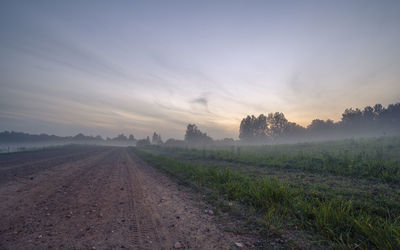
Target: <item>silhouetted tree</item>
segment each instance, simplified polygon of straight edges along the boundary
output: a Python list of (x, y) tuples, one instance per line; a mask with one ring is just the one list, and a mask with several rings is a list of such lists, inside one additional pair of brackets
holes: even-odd
[(244, 141), (253, 142), (262, 142), (266, 140), (270, 135), (270, 129), (267, 122), (267, 118), (265, 115), (261, 114), (257, 117), (253, 116), (248, 116), (241, 121), (239, 138)]
[(371, 106), (367, 106), (367, 108), (366, 106), (362, 112), (362, 114), (364, 122), (371, 122), (375, 120), (376, 118), (376, 114), (375, 116), (374, 110)]
[(208, 145), (212, 143), (213, 142), (212, 138), (207, 135), (206, 133), (202, 133), (195, 124), (188, 124), (185, 136), (185, 141), (190, 145), (195, 145), (193, 146), (200, 145)]
[(342, 121), (345, 125), (346, 126), (350, 128), (354, 128), (360, 126), (363, 120), (363, 117), (362, 112), (360, 109), (356, 108), (357, 109), (349, 108), (351, 109), (346, 109), (342, 115)]
[(255, 119), (256, 119), (254, 115), (250, 116), (248, 116), (241, 121), (240, 127), (239, 138), (244, 141), (249, 141), (253, 139), (255, 135), (254, 129)]
[(154, 131), (152, 138), (152, 144), (158, 145), (162, 144), (162, 142), (161, 135), (160, 135), (155, 132)]
[(299, 138), (304, 136), (306, 132), (306, 128), (297, 124), (293, 122), (288, 122), (285, 127), (283, 135), (284, 135), (285, 139), (294, 139)]
[(120, 134), (116, 137), (111, 139), (113, 141), (124, 142), (128, 141), (128, 139), (124, 134)]
[(285, 131), (288, 124), (288, 120), (285, 117), (283, 113), (279, 112), (274, 112), (276, 113), (272, 113), (268, 114), (267, 119), (271, 136), (276, 138), (284, 134)]
[(86, 139), (86, 136), (81, 133), (78, 134), (73, 137), (75, 141), (76, 140), (81, 140), (82, 141)]
[(375, 104), (374, 107), (373, 106), (375, 116), (379, 117), (381, 113), (385, 110), (383, 106), (380, 104)]
[(321, 134), (322, 133), (326, 133), (331, 130), (335, 127), (335, 123), (331, 120), (329, 119), (325, 121), (323, 120), (318, 119), (314, 119), (311, 123), (307, 128), (310, 134), (315, 135)]
[(139, 147), (143, 147), (151, 145), (150, 144), (150, 140), (148, 135), (146, 138), (147, 139), (142, 139), (137, 141), (136, 145)]
[(182, 140), (178, 140), (170, 138), (171, 139), (169, 139), (162, 145), (169, 147), (183, 147), (185, 144), (186, 143)]
[(388, 105), (388, 107), (381, 112), (379, 117), (379, 121), (384, 129), (385, 132), (391, 134), (400, 132), (400, 103), (395, 103), (397, 104), (392, 104)]
[(309, 137), (315, 139), (327, 139), (330, 137), (334, 136), (336, 132), (337, 124), (333, 121), (329, 119), (325, 121), (323, 120), (318, 119), (314, 119), (311, 123), (312, 124), (308, 125), (306, 130)]

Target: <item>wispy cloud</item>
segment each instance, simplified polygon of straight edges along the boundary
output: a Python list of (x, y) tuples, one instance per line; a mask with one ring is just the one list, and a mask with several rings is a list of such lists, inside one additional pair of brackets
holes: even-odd
[(21, 54), (52, 65), (62, 67), (73, 71), (77, 71), (99, 79), (106, 79), (116, 84), (121, 83), (135, 85), (139, 85), (145, 82), (153, 84), (151, 85), (160, 84), (160, 79), (155, 75), (150, 73), (137, 74), (136, 72), (129, 72), (118, 64), (120, 62), (107, 58), (108, 56), (100, 51), (94, 46), (95, 49), (88, 48), (87, 46), (81, 44), (75, 39), (64, 36), (60, 32), (48, 27), (42, 27), (39, 25), (26, 25), (16, 28), (0, 38), (0, 43), (3, 48), (8, 48)]
[(199, 97), (194, 99), (190, 102), (196, 104), (199, 104), (205, 107), (206, 108), (208, 108), (208, 99), (205, 97)]

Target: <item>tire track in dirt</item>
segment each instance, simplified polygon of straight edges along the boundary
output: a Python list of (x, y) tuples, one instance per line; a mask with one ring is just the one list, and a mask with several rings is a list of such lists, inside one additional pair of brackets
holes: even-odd
[(245, 234), (239, 235), (232, 232), (224, 231), (225, 224), (218, 222), (216, 216), (212, 216), (204, 212), (208, 205), (202, 199), (201, 193), (197, 194), (189, 188), (180, 185), (162, 173), (142, 161), (132, 150), (128, 151), (129, 155), (139, 174), (143, 189), (147, 196), (148, 203), (152, 204), (153, 213), (157, 215), (160, 219), (163, 230), (167, 232), (167, 244), (163, 245), (173, 248), (174, 242), (180, 242), (183, 247), (189, 249), (239, 249), (235, 243), (242, 243), (242, 249), (253, 248), (253, 245), (259, 243), (261, 239), (254, 235)]
[(74, 149), (77, 151), (66, 155), (61, 155), (54, 157), (49, 158), (51, 159), (44, 159), (33, 161), (29, 161), (29, 163), (24, 163), (17, 165), (5, 165), (0, 167), (0, 183), (7, 181), (12, 178), (16, 179), (20, 178), (24, 178), (37, 172), (44, 171), (62, 164), (77, 162), (89, 157), (102, 151), (98, 149), (96, 150), (93, 149), (89, 150), (84, 150)]
[[(16, 198), (30, 200), (30, 198), (26, 196), (37, 197), (41, 197), (45, 196), (49, 192), (54, 192), (53, 188), (56, 188), (60, 183), (64, 183), (68, 180), (64, 175), (69, 173), (71, 175), (75, 174), (77, 177), (76, 171), (78, 171), (83, 167), (89, 164), (90, 165), (94, 161), (101, 159), (106, 156), (110, 149), (103, 149), (103, 150), (94, 155), (88, 155), (84, 157), (79, 162), (69, 163), (71, 162), (62, 163), (51, 168), (45, 171), (41, 171), (36, 173), (35, 177), (29, 181), (22, 182), (15, 179), (8, 179), (8, 181), (3, 183), (0, 186), (0, 196), (3, 201), (9, 198), (13, 198), (15, 202)], [(42, 185), (46, 185), (51, 186), (43, 190)], [(15, 196), (14, 193), (18, 193)]]
[[(178, 240), (185, 248), (198, 249), (216, 249), (231, 248), (236, 236), (229, 234), (218, 229), (209, 215), (205, 215), (202, 209), (191, 201), (191, 193), (176, 189), (177, 184), (139, 160), (129, 148), (100, 147), (96, 150), (82, 150), (81, 160), (57, 165), (35, 173), (35, 179), (25, 184), (10, 180), (0, 187), (0, 249), (121, 249), (171, 249)], [(53, 152), (58, 155), (63, 152)], [(52, 165), (51, 161), (45, 164)], [(35, 159), (41, 159), (38, 155)]]
[(85, 155), (87, 155), (87, 152), (82, 153), (82, 151), (77, 151), (72, 153), (60, 155), (54, 157), (50, 157), (45, 159), (32, 160), (27, 163), (25, 162), (17, 164), (13, 163), (3, 164), (0, 165), (0, 170), (2, 171), (8, 169), (16, 169), (22, 167), (28, 167), (34, 165), (41, 164), (45, 164), (60, 161), (64, 161), (68, 160), (72, 158), (79, 158)]
[(130, 246), (136, 249), (161, 249), (165, 242), (162, 242), (162, 238), (166, 237), (160, 237), (160, 233), (162, 233), (156, 225), (154, 221), (154, 214), (151, 209), (151, 204), (148, 204), (145, 200), (141, 182), (137, 171), (126, 151), (124, 150), (121, 155), (120, 161), (118, 163), (121, 181), (127, 189), (126, 196), (127, 194), (128, 205), (127, 210), (121, 211), (124, 216), (128, 216), (130, 224), (129, 229)]
[(12, 166), (15, 167), (21, 164), (27, 164), (27, 162), (31, 163), (35, 163), (39, 161), (46, 161), (52, 158), (63, 156), (70, 155), (78, 153), (93, 151), (93, 152), (101, 150), (101, 148), (97, 146), (79, 145), (68, 145), (64, 146), (61, 146), (57, 148), (50, 148), (37, 151), (25, 151), (6, 154), (0, 154), (0, 167)]
[(70, 168), (50, 169), (50, 180), (35, 187), (31, 185), (24, 187), (25, 192), (17, 199), (8, 203), (13, 203), (0, 216), (6, 216), (11, 213), (12, 206), (19, 207), (18, 211), (2, 222), (5, 226), (0, 226), (0, 242), (5, 242), (12, 248), (23, 248), (28, 249), (46, 248), (89, 249), (93, 247), (100, 249), (113, 249), (122, 247), (130, 249), (161, 249), (165, 245), (161, 242), (159, 230), (155, 225), (151, 205), (144, 201), (144, 196), (138, 174), (125, 149), (110, 149), (92, 158), (73, 164), (65, 164)]
[(125, 207), (121, 207), (120, 213), (122, 218), (128, 218), (128, 223), (129, 225), (126, 235), (129, 240), (129, 247), (136, 248), (140, 248), (142, 244), (142, 240), (139, 231), (138, 219), (136, 215), (134, 197), (132, 197), (134, 190), (130, 178), (128, 174), (126, 165), (119, 161), (118, 164), (119, 174), (120, 178), (120, 182), (123, 186), (121, 190), (127, 189), (126, 193), (127, 199)]
[[(75, 217), (72, 219), (66, 220), (62, 228), (66, 228), (66, 232), (71, 231), (74, 240), (79, 240), (79, 243), (71, 239), (71, 241), (67, 243), (68, 248), (91, 248), (100, 244), (109, 246), (107, 236), (109, 220), (103, 216), (104, 212), (103, 211), (107, 201), (104, 197), (107, 195), (107, 185), (114, 169), (113, 165), (117, 158), (118, 149), (113, 151), (97, 163), (85, 168), (80, 174), (77, 181), (71, 184), (67, 199), (62, 199), (62, 202), (66, 203), (72, 212), (71, 217)], [(75, 224), (75, 229), (71, 227), (71, 222)], [(61, 245), (63, 241), (60, 241), (54, 245)]]
[[(34, 248), (38, 248), (37, 242), (46, 243), (48, 243), (43, 236), (47, 231), (65, 226), (65, 220), (69, 218), (71, 210), (71, 205), (79, 192), (79, 187), (85, 183), (89, 173), (99, 164), (105, 161), (112, 152), (109, 149), (103, 152), (83, 160), (78, 164), (71, 166), (71, 164), (65, 164), (65, 167), (60, 171), (53, 173), (47, 179), (45, 184), (41, 183), (38, 185), (32, 184), (25, 187), (18, 200), (9, 201), (17, 211), (13, 216), (8, 216), (7, 222), (8, 228), (3, 227), (5, 223), (0, 223), (3, 225), (0, 230), (0, 241), (11, 241), (16, 244), (16, 249), (25, 248), (30, 245)], [(5, 214), (1, 213), (1, 217), (6, 216), (10, 208), (6, 210), (2, 210)], [(35, 236), (40, 237), (40, 241), (31, 239)]]
[[(63, 228), (65, 228), (65, 232), (74, 236), (68, 241), (64, 245), (70, 248), (91, 248), (95, 246), (104, 245), (108, 249), (113, 246), (108, 243), (107, 235), (110, 230), (108, 230), (109, 218), (105, 218), (103, 210), (107, 205), (107, 200), (103, 197), (107, 196), (108, 189), (106, 188), (113, 171), (114, 171), (114, 164), (117, 159), (119, 149), (116, 149), (94, 164), (83, 169), (79, 174), (76, 181), (70, 185), (69, 191), (66, 196), (67, 198), (62, 197), (58, 203), (62, 202), (66, 204), (72, 214), (70, 219), (64, 220)], [(60, 239), (55, 245), (62, 245), (64, 240)], [(73, 224), (74, 228), (70, 226)], [(76, 240), (80, 241), (78, 244)], [(85, 228), (87, 232), (84, 232)], [(111, 210), (111, 215), (113, 215)]]

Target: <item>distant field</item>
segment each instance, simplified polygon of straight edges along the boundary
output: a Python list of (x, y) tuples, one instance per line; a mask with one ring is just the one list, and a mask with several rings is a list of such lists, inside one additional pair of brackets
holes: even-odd
[(257, 218), (259, 231), (267, 237), (277, 234), (284, 234), (288, 231), (295, 232), (311, 242), (323, 247), (342, 248), (363, 248), (400, 249), (400, 137), (385, 137), (381, 138), (348, 140), (333, 142), (267, 146), (248, 146), (207, 149), (193, 149), (154, 147), (134, 149), (140, 157), (152, 165), (161, 169), (182, 182), (208, 192), (221, 202), (220, 210), (229, 211), (229, 207), (223, 206), (223, 201), (233, 201), (245, 206), (246, 210)]
[(55, 147), (60, 146), (67, 145), (67, 143), (8, 143), (4, 144), (0, 143), (0, 154), (17, 152), (26, 151), (37, 150), (41, 150), (50, 147)]

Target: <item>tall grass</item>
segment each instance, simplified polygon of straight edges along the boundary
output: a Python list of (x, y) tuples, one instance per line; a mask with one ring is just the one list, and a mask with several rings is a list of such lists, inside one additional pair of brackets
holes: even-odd
[(391, 137), (387, 138), (347, 140), (337, 142), (317, 143), (310, 143), (291, 145), (259, 146), (252, 146), (234, 147), (222, 149), (216, 149), (210, 150), (167, 148), (159, 149), (185, 158), (194, 159), (206, 159), (214, 161), (224, 161), (262, 167), (267, 167), (291, 169), (340, 176), (350, 176), (367, 179), (373, 178), (382, 181), (400, 184), (400, 138), (396, 137)]
[(152, 154), (135, 148), (136, 154), (153, 166), (160, 169), (181, 182), (200, 188), (210, 189), (216, 194), (229, 200), (234, 200), (254, 209), (263, 214), (265, 227), (276, 226), (283, 224), (292, 225), (313, 232), (323, 238), (331, 247), (368, 249), (372, 248), (385, 249), (400, 249), (400, 218), (384, 218), (372, 215), (360, 208), (355, 208), (352, 202), (325, 196), (312, 190), (305, 191), (273, 178), (247, 175), (228, 169), (219, 169), (208, 167), (201, 167), (195, 164), (184, 162), (165, 156)]

